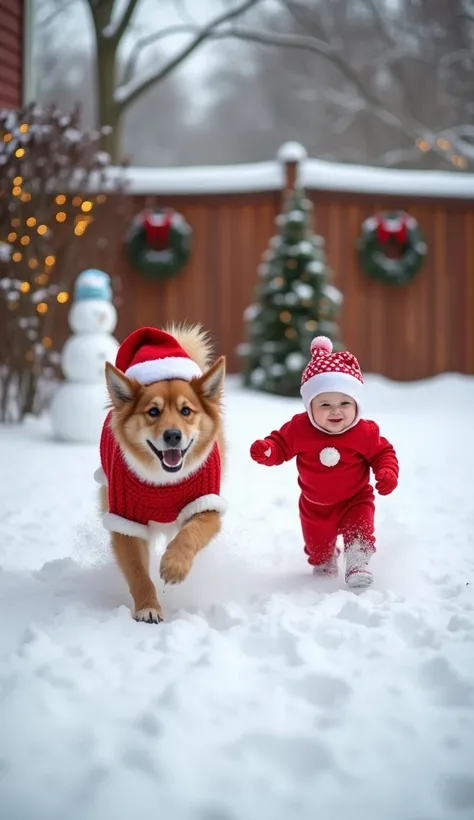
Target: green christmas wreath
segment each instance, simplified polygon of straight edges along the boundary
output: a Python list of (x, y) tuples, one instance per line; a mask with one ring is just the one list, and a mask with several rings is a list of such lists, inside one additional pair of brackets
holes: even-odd
[(384, 283), (395, 285), (404, 285), (411, 281), (421, 268), (427, 251), (427, 246), (423, 239), (416, 220), (403, 211), (380, 213), (365, 220), (362, 226), (362, 235), (358, 242), (358, 249), (361, 266), (370, 277)]
[(182, 215), (170, 208), (161, 209), (147, 209), (138, 214), (133, 221), (125, 241), (128, 256), (133, 267), (139, 271), (148, 278), (167, 278), (172, 276), (182, 269), (187, 262), (191, 253), (192, 235), (192, 229)]

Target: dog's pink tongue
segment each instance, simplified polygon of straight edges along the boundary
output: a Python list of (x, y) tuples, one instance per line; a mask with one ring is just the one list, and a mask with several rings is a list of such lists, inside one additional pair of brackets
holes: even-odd
[(165, 462), (167, 466), (172, 467), (176, 466), (180, 463), (182, 459), (181, 450), (179, 449), (169, 449), (164, 451), (163, 456)]

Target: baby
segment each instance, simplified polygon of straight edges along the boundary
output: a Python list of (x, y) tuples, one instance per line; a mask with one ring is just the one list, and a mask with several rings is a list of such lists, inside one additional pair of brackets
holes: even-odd
[(296, 415), (279, 430), (252, 444), (250, 453), (253, 460), (267, 466), (275, 466), (296, 457), (300, 493), (299, 512), (306, 553), (315, 573), (323, 575), (336, 575), (339, 551), (336, 547), (337, 535), (343, 535), (345, 554), (345, 581), (351, 587), (369, 586), (373, 579), (368, 564), (375, 549), (374, 524), (374, 492), (369, 480), (371, 467), (374, 473), (377, 491), (381, 495), (388, 495), (397, 487), (399, 468), (394, 448), (380, 433), (376, 423), (361, 418), (363, 379), (357, 359), (349, 352), (333, 353), (331, 340), (319, 335), (311, 344), (311, 358), (302, 375), (301, 394), (306, 411)]

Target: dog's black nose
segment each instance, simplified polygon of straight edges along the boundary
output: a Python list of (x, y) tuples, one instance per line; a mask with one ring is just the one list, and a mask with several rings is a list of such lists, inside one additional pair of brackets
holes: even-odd
[(163, 435), (163, 439), (166, 445), (171, 448), (178, 448), (182, 440), (182, 434), (180, 430), (176, 428), (169, 428), (164, 431)]

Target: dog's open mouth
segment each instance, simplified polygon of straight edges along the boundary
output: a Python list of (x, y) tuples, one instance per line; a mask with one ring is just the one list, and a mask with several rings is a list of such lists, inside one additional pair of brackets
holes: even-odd
[(147, 443), (152, 451), (159, 459), (165, 471), (170, 472), (177, 472), (182, 468), (185, 456), (194, 440), (190, 441), (187, 447), (183, 450), (175, 448), (169, 448), (165, 450), (160, 450), (155, 447), (151, 441), (147, 439)]

